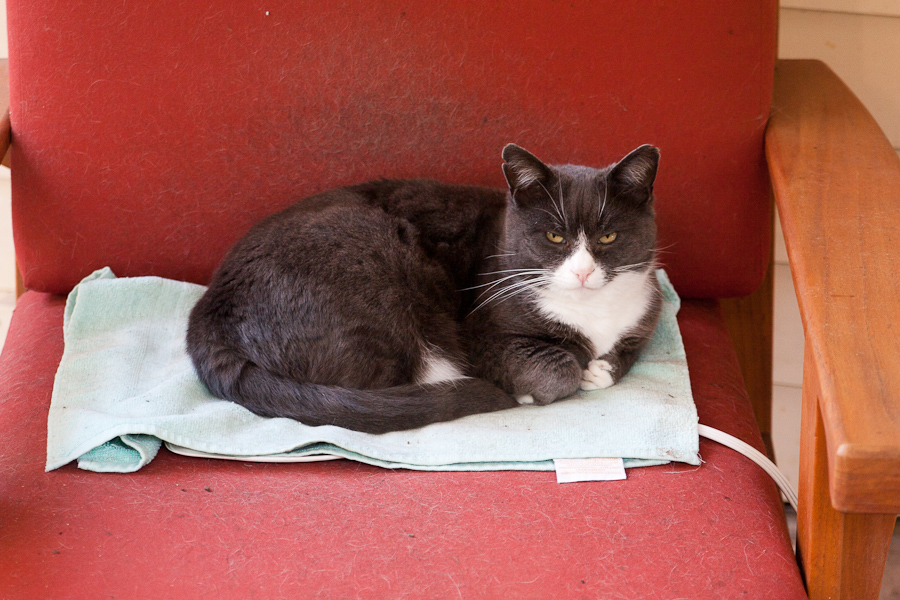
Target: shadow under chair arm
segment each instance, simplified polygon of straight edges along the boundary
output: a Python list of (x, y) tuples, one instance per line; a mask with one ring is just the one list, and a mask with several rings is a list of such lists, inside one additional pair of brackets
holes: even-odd
[(900, 158), (865, 107), (848, 88), (824, 63), (810, 60), (782, 60), (777, 64), (773, 108), (766, 134), (766, 154), (803, 322), (807, 347), (805, 370), (817, 379), (817, 398), (826, 440), (828, 484), (833, 508), (844, 513), (900, 514), (900, 283)]

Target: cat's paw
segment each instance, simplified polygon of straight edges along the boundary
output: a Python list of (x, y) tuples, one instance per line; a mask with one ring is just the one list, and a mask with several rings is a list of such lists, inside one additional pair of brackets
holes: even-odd
[(535, 404), (535, 400), (532, 394), (525, 394), (527, 395), (518, 396), (516, 399), (520, 405), (528, 405)]
[(583, 390), (590, 390), (603, 389), (612, 386), (614, 382), (612, 374), (613, 367), (608, 361), (597, 359), (591, 361), (583, 372), (582, 380), (579, 387)]

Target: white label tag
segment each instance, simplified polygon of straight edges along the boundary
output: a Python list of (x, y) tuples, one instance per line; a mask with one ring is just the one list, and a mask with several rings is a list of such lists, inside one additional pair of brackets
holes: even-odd
[(590, 458), (588, 459), (554, 459), (557, 478), (557, 483), (565, 483), (589, 481), (598, 481), (621, 480), (626, 479), (623, 458)]

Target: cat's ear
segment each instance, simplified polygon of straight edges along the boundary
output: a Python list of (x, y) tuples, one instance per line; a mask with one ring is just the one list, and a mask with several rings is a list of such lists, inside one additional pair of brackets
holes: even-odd
[(525, 189), (535, 183), (545, 184), (551, 176), (552, 172), (545, 164), (529, 152), (514, 144), (508, 144), (503, 148), (502, 157), (505, 162), (502, 167), (505, 176), (509, 187), (514, 196), (516, 191)]
[(608, 177), (609, 182), (623, 192), (631, 194), (638, 200), (651, 200), (653, 187), (657, 172), (660, 154), (658, 148), (648, 145), (642, 145), (631, 152), (617, 163), (610, 171)]

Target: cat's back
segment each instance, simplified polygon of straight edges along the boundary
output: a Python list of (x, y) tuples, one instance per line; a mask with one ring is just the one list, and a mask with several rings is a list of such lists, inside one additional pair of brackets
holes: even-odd
[(346, 313), (360, 304), (433, 295), (446, 298), (462, 287), (487, 254), (493, 253), (505, 210), (505, 192), (496, 189), (450, 184), (421, 179), (381, 180), (335, 189), (305, 198), (257, 223), (232, 248), (213, 277), (208, 290), (195, 311), (195, 323), (234, 332), (237, 323), (281, 321), (298, 316), (298, 310), (318, 312), (332, 306), (334, 313), (346, 305)]
[(478, 249), (487, 241), (498, 236), (506, 204), (506, 191), (494, 188), (446, 183), (427, 179), (382, 179), (326, 191), (299, 201), (285, 209), (260, 221), (233, 248), (226, 262), (238, 253), (263, 254), (276, 257), (285, 249), (313, 245), (326, 247), (356, 238), (371, 238), (376, 241), (389, 229), (392, 235), (399, 226), (401, 237), (413, 239), (430, 252), (447, 245), (456, 246), (455, 250)]
[(298, 380), (363, 389), (408, 383), (423, 375), (424, 356), (410, 348), (434, 348), (450, 359), (457, 356), (455, 317), (459, 310), (459, 285), (480, 262), (496, 237), (505, 199), (504, 193), (489, 189), (445, 184), (424, 180), (387, 180), (332, 190), (301, 201), (255, 225), (228, 254), (190, 317), (188, 347), (198, 365), (215, 360), (205, 348), (227, 348), (260, 366)]

